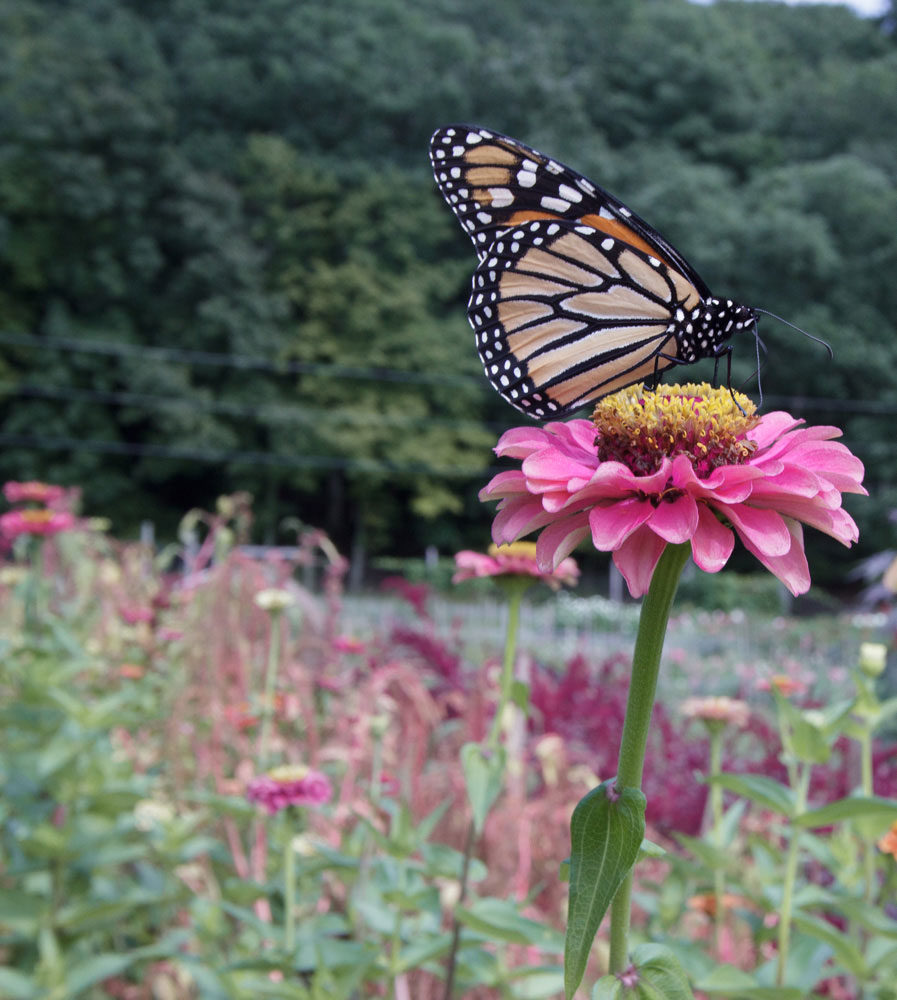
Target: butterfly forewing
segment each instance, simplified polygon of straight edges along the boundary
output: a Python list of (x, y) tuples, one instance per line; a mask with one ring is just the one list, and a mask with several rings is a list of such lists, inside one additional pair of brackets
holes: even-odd
[(474, 275), (468, 315), (477, 336), (477, 346), (489, 381), (508, 402), (523, 412), (541, 419), (562, 415), (615, 389), (652, 376), (681, 361), (674, 332), (676, 310), (693, 308), (701, 302), (697, 291), (657, 258), (590, 227), (577, 223), (535, 220), (506, 231), (495, 240)]
[(438, 130), (431, 139), (430, 154), (435, 177), (441, 192), (472, 240), (481, 260), (498, 234), (508, 228), (526, 221), (540, 219), (563, 219), (581, 221), (661, 259), (684, 274), (704, 295), (710, 293), (692, 267), (665, 239), (615, 197), (574, 170), (517, 140), (482, 128), (453, 125)]

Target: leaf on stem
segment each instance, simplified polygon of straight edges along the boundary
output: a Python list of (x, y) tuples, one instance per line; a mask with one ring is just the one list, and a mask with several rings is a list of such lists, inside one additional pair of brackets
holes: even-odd
[(630, 787), (618, 793), (612, 789), (616, 780), (612, 777), (588, 793), (577, 805), (571, 820), (570, 883), (567, 928), (565, 943), (565, 989), (567, 1000), (572, 997), (583, 977), (594, 938), (603, 917), (619, 887), (635, 862), (642, 843), (645, 827), (644, 817), (646, 801), (642, 791)]
[(502, 789), (505, 766), (505, 752), (503, 747), (489, 754), (478, 743), (467, 743), (461, 749), (460, 755), (468, 794), (472, 809), (474, 826), (477, 834), (481, 833), (487, 814)]

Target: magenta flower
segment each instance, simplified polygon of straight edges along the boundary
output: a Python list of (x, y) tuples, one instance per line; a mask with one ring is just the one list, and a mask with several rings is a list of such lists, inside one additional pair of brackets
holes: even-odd
[(317, 806), (327, 802), (332, 798), (332, 786), (327, 776), (320, 772), (301, 766), (291, 766), (287, 765), (273, 769), (252, 779), (247, 788), (248, 801), (260, 803), (271, 815), (291, 805)]
[(486, 554), (470, 550), (463, 550), (455, 554), (456, 571), (452, 578), (453, 584), (476, 578), (510, 576), (530, 577), (546, 583), (555, 591), (563, 584), (574, 586), (580, 577), (577, 563), (570, 557), (562, 559), (555, 568), (543, 569), (537, 559), (535, 543), (513, 542), (505, 545), (491, 545)]
[(74, 528), (76, 523), (74, 515), (67, 511), (38, 508), (18, 508), (0, 515), (0, 537), (10, 541), (22, 535), (43, 536), (54, 535)]
[(664, 386), (651, 393), (636, 385), (599, 401), (592, 421), (583, 419), (512, 429), (501, 437), (495, 453), (521, 460), (521, 469), (499, 473), (481, 492), (481, 498), (501, 501), (492, 529), (495, 542), (510, 542), (541, 528), (537, 546), (538, 562), (544, 568), (556, 567), (589, 534), (597, 550), (611, 552), (634, 597), (646, 594), (655, 566), (667, 544), (690, 542), (694, 563), (707, 572), (718, 572), (729, 560), (737, 533), (746, 548), (796, 595), (809, 589), (810, 577), (803, 546), (802, 524), (818, 528), (848, 546), (859, 537), (855, 522), (842, 507), (842, 492), (865, 494), (862, 463), (842, 444), (832, 440), (842, 433), (835, 427), (803, 427), (801, 421), (782, 411), (757, 416), (747, 396), (704, 385)]
[(50, 506), (62, 500), (67, 491), (62, 487), (37, 481), (18, 482), (14, 481), (7, 481), (2, 488), (4, 496), (10, 503), (33, 502)]

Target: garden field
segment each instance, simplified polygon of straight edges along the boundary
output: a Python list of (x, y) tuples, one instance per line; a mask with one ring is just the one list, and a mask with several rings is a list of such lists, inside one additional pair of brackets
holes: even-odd
[[(639, 606), (537, 587), (503, 591), (501, 575), (440, 589), (392, 575), (367, 596), (344, 593), (346, 562), (322, 533), (300, 528), (294, 548), (264, 551), (243, 546), (252, 515), (244, 497), (223, 497), (215, 513), (190, 512), (183, 527), (201, 542), (187, 564), (180, 544), (158, 552), (111, 538), (102, 522), (71, 517), (54, 530), (23, 532), (10, 541), (0, 573), (1, 741), (0, 748), (0, 996), (12, 998), (400, 998), (562, 997), (571, 814), (578, 800), (615, 774)], [(885, 663), (888, 617), (844, 612), (799, 619), (753, 610), (708, 611), (682, 601), (669, 626), (643, 777), (648, 822), (634, 884), (632, 940), (644, 971), (641, 987), (617, 978), (623, 996), (893, 998), (897, 958), (897, 754)], [(511, 687), (505, 686), (502, 651), (515, 605), (520, 617)], [(586, 984), (607, 969), (607, 933), (603, 929), (587, 955)], [(600, 982), (590, 996), (613, 996)]]

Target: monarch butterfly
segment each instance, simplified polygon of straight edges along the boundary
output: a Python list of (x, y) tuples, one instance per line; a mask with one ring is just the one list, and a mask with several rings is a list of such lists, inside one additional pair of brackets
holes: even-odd
[(654, 382), (669, 367), (730, 355), (726, 341), (736, 332), (755, 325), (759, 311), (713, 295), (694, 269), (673, 246), (621, 202), (577, 172), (514, 139), (480, 127), (456, 125), (439, 128), (431, 139), (430, 156), (438, 188), (472, 240), (479, 258), (467, 311), (487, 378), (504, 399), (520, 411), (538, 419), (558, 418), (604, 395), (643, 380)]

